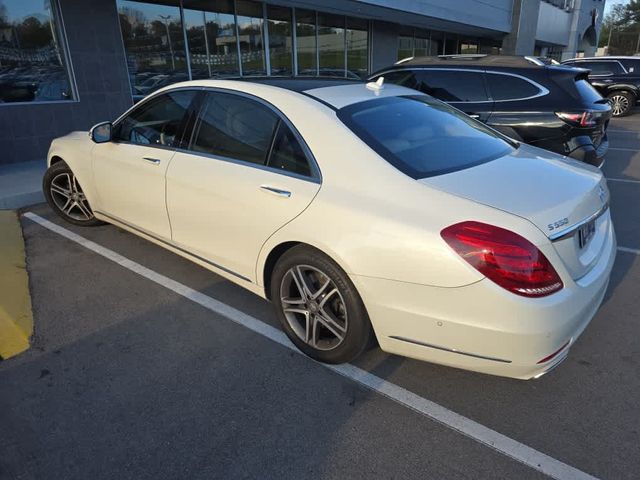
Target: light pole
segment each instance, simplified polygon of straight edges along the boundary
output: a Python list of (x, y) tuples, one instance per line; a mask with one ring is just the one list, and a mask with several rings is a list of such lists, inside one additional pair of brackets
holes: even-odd
[(166, 28), (167, 39), (170, 51), (172, 66), (172, 70), (175, 71), (175, 62), (173, 49), (169, 31), (169, 20), (171, 17), (171, 15), (167, 15), (165, 16), (161, 15), (157, 15), (163, 20), (164, 20), (165, 30)]

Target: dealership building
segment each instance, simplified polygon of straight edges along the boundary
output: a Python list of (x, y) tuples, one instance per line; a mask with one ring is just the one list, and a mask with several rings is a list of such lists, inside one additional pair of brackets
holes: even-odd
[(99, 121), (115, 119), (138, 99), (170, 83), (191, 79), (261, 76), (265, 75), (324, 76), (359, 78), (408, 56), (488, 53), (495, 54), (544, 55), (562, 59), (595, 52), (605, 0), (267, 0), (168, 0), (146, 1), (116, 0), (0, 0), (0, 165), (44, 159), (51, 139), (74, 130), (86, 130)]

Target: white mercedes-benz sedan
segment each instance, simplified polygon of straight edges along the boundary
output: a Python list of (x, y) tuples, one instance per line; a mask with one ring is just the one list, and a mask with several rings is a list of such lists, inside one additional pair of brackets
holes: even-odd
[(430, 96), (398, 86), (337, 79), (274, 79), (193, 81), (169, 86), (145, 98), (115, 121), (98, 124), (88, 132), (75, 132), (52, 142), (43, 184), (47, 201), (61, 217), (79, 226), (108, 222), (155, 242), (272, 301), (286, 335), (306, 354), (322, 362), (338, 363), (353, 360), (376, 338), (383, 351), (469, 370), (524, 379), (539, 377), (559, 364), (597, 311), (605, 294), (617, 249), (606, 182), (598, 169), (509, 139)]

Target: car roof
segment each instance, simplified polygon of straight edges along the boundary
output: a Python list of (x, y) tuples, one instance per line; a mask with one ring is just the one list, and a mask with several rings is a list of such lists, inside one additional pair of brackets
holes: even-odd
[(475, 54), (471, 55), (452, 55), (430, 56), (414, 57), (399, 62), (394, 65), (398, 67), (409, 66), (481, 66), (506, 67), (529, 68), (545, 68), (546, 66), (543, 62), (534, 57), (517, 56), (507, 55), (492, 55)]
[(318, 88), (344, 85), (361, 84), (364, 82), (359, 80), (335, 77), (296, 77), (288, 76), (282, 77), (267, 76), (263, 77), (243, 77), (236, 79), (238, 80), (269, 85), (297, 92), (302, 92)]
[(313, 77), (309, 78), (289, 77), (244, 77), (229, 79), (206, 79), (181, 82), (170, 85), (154, 92), (156, 94), (179, 88), (199, 88), (204, 87), (226, 89), (252, 94), (267, 101), (271, 100), (270, 95), (276, 91), (293, 95), (302, 95), (335, 110), (357, 103), (382, 97), (404, 96), (411, 95), (424, 95), (423, 93), (404, 87), (389, 83), (376, 86), (366, 82), (339, 78), (323, 78)]

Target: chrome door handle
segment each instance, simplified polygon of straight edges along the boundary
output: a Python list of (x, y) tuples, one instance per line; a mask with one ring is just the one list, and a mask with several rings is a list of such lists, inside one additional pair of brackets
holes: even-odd
[(261, 185), (260, 188), (261, 189), (265, 191), (273, 194), (279, 196), (288, 198), (291, 197), (291, 192), (273, 187), (265, 185)]
[(143, 157), (143, 161), (144, 160), (155, 165), (161, 164), (160, 163), (160, 159), (155, 158), (151, 157)]

